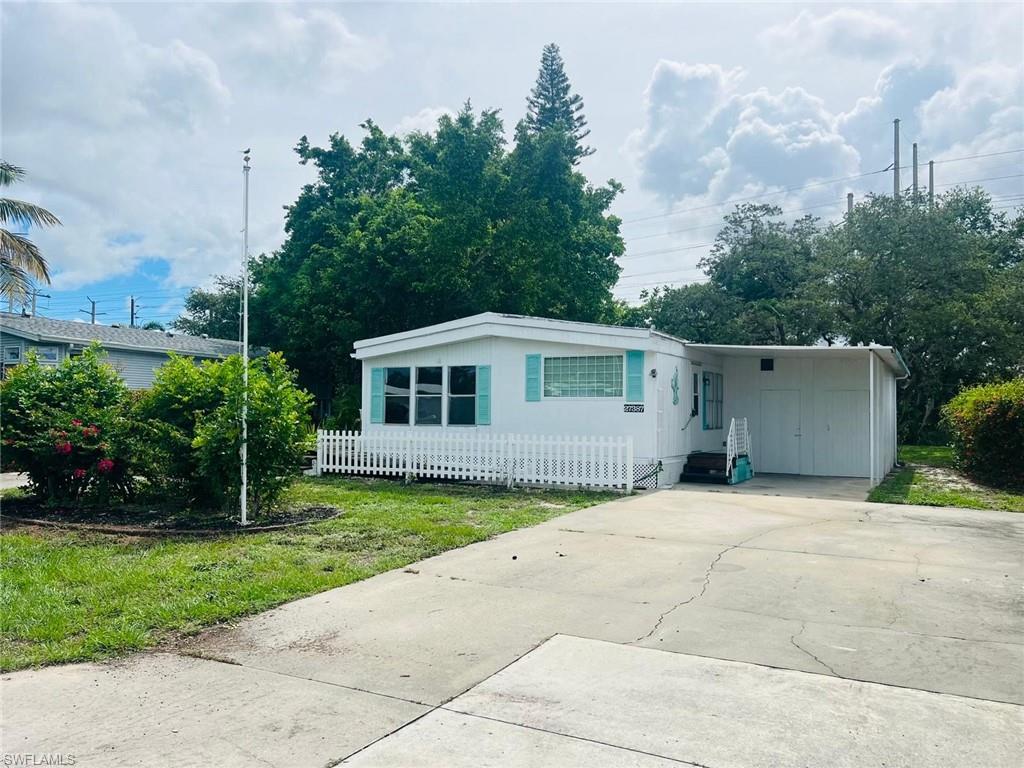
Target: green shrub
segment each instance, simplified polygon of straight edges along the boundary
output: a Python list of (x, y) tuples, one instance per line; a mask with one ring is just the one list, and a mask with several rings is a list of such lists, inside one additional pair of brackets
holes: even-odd
[(113, 368), (103, 362), (103, 351), (95, 344), (78, 356), (67, 357), (57, 366), (42, 365), (32, 352), (25, 363), (12, 369), (0, 386), (0, 435), (5, 464), (28, 475), (31, 493), (54, 503), (89, 501), (104, 502), (132, 497), (137, 476), (149, 476), (154, 470), (152, 453), (147, 448), (144, 428), (131, 419), (131, 393)]
[(1000, 486), (1024, 487), (1024, 376), (1004, 383), (983, 385), (964, 389), (943, 407), (943, 416), (951, 432), (958, 466), (970, 476)]
[[(221, 509), (237, 506), (240, 490), (240, 467), (242, 384), (242, 361), (237, 355), (220, 362), (206, 362), (196, 365), (188, 358), (174, 356), (158, 372), (152, 389), (142, 396), (138, 408), (139, 417), (153, 421), (162, 455), (167, 456), (167, 479), (181, 490), (193, 505)], [(309, 413), (313, 398), (295, 384), (295, 374), (288, 369), (280, 355), (273, 354), (249, 363), (248, 456), (249, 497), (256, 512), (273, 504), (299, 471), (308, 440)]]

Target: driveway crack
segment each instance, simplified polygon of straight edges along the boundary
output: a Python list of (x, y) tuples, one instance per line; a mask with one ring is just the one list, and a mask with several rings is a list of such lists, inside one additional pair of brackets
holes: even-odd
[(735, 549), (741, 548), (753, 540), (778, 531), (801, 527), (808, 527), (833, 522), (833, 519), (823, 519), (808, 523), (799, 523), (775, 528), (755, 534), (735, 544), (729, 546), (722, 550), (713, 558), (705, 572), (703, 582), (699, 592), (673, 605), (665, 611), (661, 613), (650, 631), (630, 642), (638, 643), (651, 637), (657, 632), (666, 618), (677, 610), (703, 597), (709, 587), (711, 575), (715, 567), (725, 554)]
[(812, 652), (798, 643), (796, 639), (803, 634), (806, 628), (807, 622), (801, 620), (801, 626), (799, 631), (790, 637), (790, 643), (799, 650), (811, 658), (816, 662), (827, 670), (831, 674), (836, 677), (843, 678), (833, 668)]
[(727, 547), (717, 554), (711, 562), (705, 572), (703, 582), (699, 591), (695, 594), (675, 604), (660, 614), (654, 625), (650, 631), (632, 641), (633, 643), (637, 643), (650, 637), (657, 632), (664, 620), (672, 613), (682, 607), (702, 597), (705, 593), (709, 586), (711, 575), (716, 565), (726, 553), (741, 546), (738, 544)]

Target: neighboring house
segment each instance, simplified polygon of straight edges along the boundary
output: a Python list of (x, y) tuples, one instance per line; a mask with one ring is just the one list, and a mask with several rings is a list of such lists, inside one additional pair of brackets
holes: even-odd
[(107, 352), (107, 362), (118, 371), (129, 387), (136, 389), (152, 386), (155, 371), (167, 361), (170, 352), (199, 359), (220, 359), (239, 352), (241, 347), (237, 341), (192, 336), (170, 332), (145, 330), (123, 326), (91, 324), (0, 312), (0, 352), (3, 369), (22, 363), (34, 349), (41, 363), (54, 366), (69, 355), (78, 354), (96, 340)]
[(890, 347), (731, 346), (688, 343), (659, 331), (490, 313), (484, 313), (450, 322), (356, 342), (353, 356), (363, 362), (362, 421), (364, 433), (403, 429), (583, 436), (633, 436), (637, 465), (663, 463), (662, 481), (677, 481), (689, 454), (700, 451), (722, 452), (732, 418), (747, 419), (752, 440), (752, 463), (757, 472), (870, 478), (874, 485), (894, 465), (896, 457), (896, 382), (910, 375), (898, 352)]

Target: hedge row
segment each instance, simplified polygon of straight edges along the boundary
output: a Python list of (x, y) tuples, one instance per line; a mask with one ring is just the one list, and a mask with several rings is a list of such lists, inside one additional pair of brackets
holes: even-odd
[(976, 386), (964, 390), (943, 407), (943, 415), (952, 435), (954, 449), (960, 468), (971, 477), (999, 486), (1024, 487), (1024, 376), (1004, 383)]

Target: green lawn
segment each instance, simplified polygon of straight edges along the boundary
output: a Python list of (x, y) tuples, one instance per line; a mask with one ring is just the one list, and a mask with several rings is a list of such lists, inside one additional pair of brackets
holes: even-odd
[(390, 482), (324, 478), (299, 480), (288, 493), (288, 502), (335, 505), (345, 510), (340, 518), (278, 532), (201, 538), (132, 538), (5, 525), (0, 540), (0, 669), (9, 670), (36, 665), (104, 658), (148, 647), (178, 633), (191, 633), (217, 622), (264, 610), (280, 603), (342, 585), (519, 527), (528, 526), (611, 497), (607, 494), (566, 491), (521, 491), (450, 485), (404, 485)]
[(868, 500), (874, 502), (1002, 510), (1024, 512), (1024, 494), (985, 486), (972, 482), (955, 470), (952, 449), (947, 446), (911, 446), (901, 446), (900, 459), (905, 467), (889, 476), (869, 494)]

